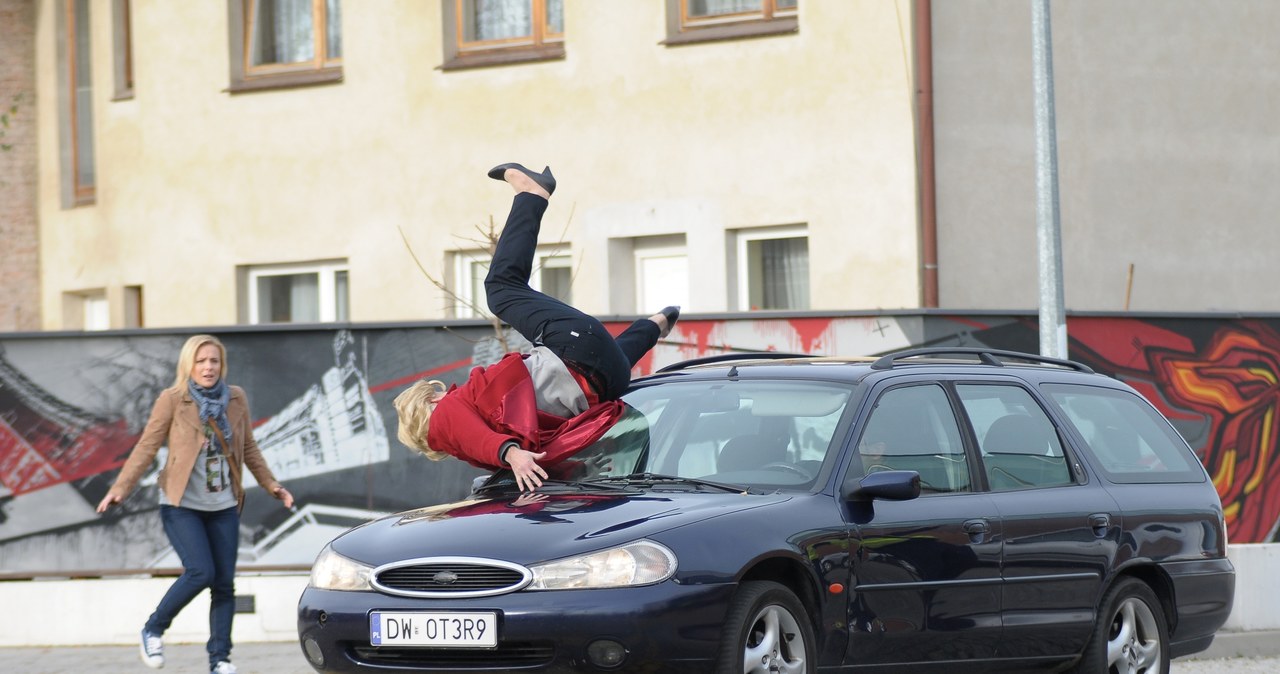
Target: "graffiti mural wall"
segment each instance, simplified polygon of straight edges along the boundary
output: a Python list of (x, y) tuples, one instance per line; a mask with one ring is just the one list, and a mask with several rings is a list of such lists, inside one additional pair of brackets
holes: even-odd
[[(228, 347), (229, 381), (245, 388), (255, 420), (255, 437), (276, 474), (298, 498), (294, 512), (283, 509), (246, 475), (248, 497), (242, 519), (241, 565), (308, 565), (329, 538), (378, 514), (449, 501), (465, 496), (479, 471), (459, 461), (429, 462), (398, 443), (392, 398), (416, 379), (428, 376), (450, 382), (463, 382), (472, 366), (492, 363), (508, 348), (522, 348), (518, 336), (505, 335), (505, 348), (488, 326), (474, 322), (443, 327), (376, 327), (333, 330), (234, 330), (219, 334)], [(177, 566), (177, 560), (158, 523), (159, 492), (153, 472), (121, 507), (102, 517), (93, 512), (137, 439), (158, 392), (172, 383), (178, 351), (189, 333), (136, 332), (103, 334), (0, 337), (0, 573), (84, 572)], [(1280, 319), (1094, 316), (1069, 318), (1070, 357), (1133, 384), (1167, 415), (1204, 461), (1223, 499), (1232, 543), (1274, 541), (1280, 516), (1280, 486), (1276, 486), (1276, 414), (1280, 406)], [(687, 319), (635, 369), (638, 376), (684, 359), (728, 352), (764, 350), (831, 355), (875, 355), (913, 346), (980, 346), (1036, 352), (1038, 336), (1034, 315), (895, 313), (822, 317)], [(626, 321), (608, 326), (620, 332)]]

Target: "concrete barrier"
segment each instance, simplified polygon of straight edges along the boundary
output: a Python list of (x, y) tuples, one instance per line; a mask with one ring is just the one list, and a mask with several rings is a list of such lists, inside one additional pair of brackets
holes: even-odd
[(1280, 544), (1242, 544), (1229, 546), (1228, 555), (1236, 569), (1236, 590), (1232, 612), (1223, 630), (1239, 632), (1280, 630)]
[[(141, 627), (174, 578), (123, 578), (119, 579), (0, 581), (0, 585), (0, 647), (117, 644), (132, 644), (138, 640)], [(1280, 631), (1280, 544), (1231, 545), (1228, 553), (1237, 570), (1237, 589), (1233, 611), (1223, 629), (1229, 632)], [(253, 612), (236, 614), (232, 636), (235, 642), (295, 641), (296, 637), (296, 606), (308, 576), (297, 574), (243, 574), (236, 578), (236, 595), (253, 597)], [(208, 638), (208, 593), (203, 593), (182, 611), (165, 636), (166, 643), (204, 643)]]
[[(175, 580), (171, 577), (13, 581), (0, 583), (0, 646), (40, 646), (130, 644), (138, 641), (141, 628), (161, 598)], [(308, 580), (307, 574), (241, 575), (236, 578), (236, 595), (253, 597), (253, 613), (237, 613), (233, 625), (232, 642), (292, 641), (297, 639), (296, 617), (298, 600)], [(207, 591), (197, 596), (177, 617), (164, 637), (167, 643), (203, 643), (209, 639), (209, 596)]]

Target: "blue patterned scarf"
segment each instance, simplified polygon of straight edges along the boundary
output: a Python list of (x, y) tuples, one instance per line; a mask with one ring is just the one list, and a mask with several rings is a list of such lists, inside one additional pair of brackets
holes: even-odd
[(231, 430), (226, 412), (230, 397), (230, 389), (221, 378), (213, 387), (205, 388), (197, 385), (193, 380), (188, 379), (188, 389), (193, 399), (197, 403), (200, 417), (202, 421), (214, 421), (226, 440), (229, 449), (231, 441)]

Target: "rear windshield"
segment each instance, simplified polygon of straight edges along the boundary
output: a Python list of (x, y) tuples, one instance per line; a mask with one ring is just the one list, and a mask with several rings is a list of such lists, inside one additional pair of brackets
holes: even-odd
[(1154, 483), (1203, 482), (1207, 476), (1194, 454), (1165, 418), (1144, 399), (1135, 393), (1107, 388), (1062, 384), (1045, 384), (1042, 388), (1064, 413), (1086, 443), (1104, 477), (1116, 483)]
[(853, 388), (832, 384), (797, 381), (716, 381), (663, 383), (634, 390), (622, 398), (628, 408), (623, 418), (599, 441), (574, 457), (585, 466), (607, 466), (603, 475), (624, 475), (647, 472), (769, 489), (810, 489), (816, 486), (839, 450)]

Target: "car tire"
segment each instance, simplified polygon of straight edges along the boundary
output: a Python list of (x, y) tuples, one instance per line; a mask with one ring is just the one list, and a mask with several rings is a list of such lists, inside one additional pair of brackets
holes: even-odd
[(786, 672), (794, 674), (813, 674), (816, 670), (817, 649), (813, 626), (803, 605), (792, 591), (780, 584), (768, 581), (752, 581), (743, 584), (733, 599), (726, 617), (717, 674), (749, 674), (773, 672)]
[(1077, 674), (1168, 674), (1170, 665), (1168, 628), (1161, 604), (1154, 592), (1144, 583), (1136, 578), (1125, 577), (1118, 580), (1104, 596), (1093, 632), (1080, 660), (1071, 671)]

